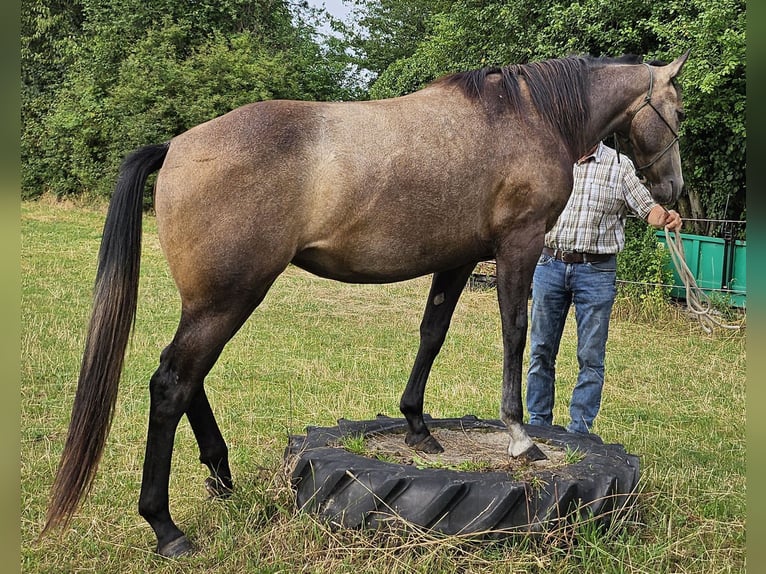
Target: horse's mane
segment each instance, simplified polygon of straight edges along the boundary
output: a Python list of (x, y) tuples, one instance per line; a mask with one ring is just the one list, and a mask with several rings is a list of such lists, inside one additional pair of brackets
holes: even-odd
[[(522, 102), (520, 92), (519, 78), (523, 77), (530, 93), (533, 104), (544, 120), (561, 133), (568, 148), (575, 155), (587, 145), (583, 140), (584, 127), (590, 119), (587, 89), (590, 69), (610, 64), (634, 64), (642, 62), (639, 56), (627, 55), (619, 58), (596, 58), (588, 56), (573, 56), (524, 64), (515, 64), (502, 67), (492, 67), (462, 72), (443, 77), (437, 83), (458, 87), (467, 97), (477, 100), (492, 96), (503, 96), (507, 106), (514, 111), (520, 111)], [(500, 82), (487, 82), (488, 77), (500, 74)]]

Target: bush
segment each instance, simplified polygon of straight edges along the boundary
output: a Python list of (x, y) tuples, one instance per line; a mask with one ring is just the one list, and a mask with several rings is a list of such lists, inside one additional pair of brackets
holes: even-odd
[[(24, 56), (22, 82), (22, 198), (34, 198), (47, 192), (58, 197), (73, 195), (110, 196), (122, 157), (139, 146), (165, 141), (183, 131), (247, 103), (269, 99), (342, 99), (351, 92), (343, 81), (343, 66), (336, 61), (325, 61), (320, 45), (314, 40), (314, 29), (307, 25), (298, 6), (285, 1), (263, 2), (240, 0), (212, 3), (202, 2), (191, 11), (187, 4), (164, 0), (136, 5), (127, 0), (115, 0), (111, 3), (83, 1), (61, 9), (78, 23), (49, 34), (50, 25), (39, 9), (26, 17), (22, 45)], [(59, 74), (47, 72), (52, 66)]]
[(673, 276), (669, 266), (670, 255), (665, 246), (657, 239), (654, 228), (648, 225), (644, 221), (632, 217), (627, 220), (625, 230), (626, 240), (624, 249), (618, 257), (617, 275), (619, 300), (627, 300), (640, 308), (643, 315), (655, 317), (666, 310), (670, 301), (670, 292)]

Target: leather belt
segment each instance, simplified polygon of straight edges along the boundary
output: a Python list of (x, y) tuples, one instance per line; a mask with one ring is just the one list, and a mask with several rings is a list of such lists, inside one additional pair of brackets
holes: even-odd
[(615, 256), (612, 254), (600, 254), (566, 251), (544, 247), (543, 249), (543, 254), (547, 255), (565, 263), (574, 263), (597, 262), (605, 261)]

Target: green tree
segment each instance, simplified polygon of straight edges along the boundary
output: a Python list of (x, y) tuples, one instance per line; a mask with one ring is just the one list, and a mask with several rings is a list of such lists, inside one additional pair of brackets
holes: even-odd
[(342, 0), (351, 6), (351, 18), (344, 22), (327, 15), (331, 27), (341, 38), (329, 39), (343, 49), (349, 49), (348, 60), (366, 71), (369, 77), (375, 77), (387, 68), (392, 62), (410, 55), (427, 31), (427, 20), (440, 4), (448, 4), (442, 0), (414, 0), (410, 2), (402, 2), (398, 0)]
[(450, 3), (447, 10), (429, 15), (427, 31), (420, 39), (411, 55), (396, 61), (377, 78), (371, 89), (374, 95), (391, 95), (408, 86), (421, 86), (442, 74), (470, 68), (519, 63), (573, 54), (616, 55), (627, 53), (646, 54), (656, 42), (656, 35), (651, 32), (648, 19), (651, 14), (651, 4), (643, 0), (631, 0), (618, 4), (589, 0), (574, 3), (549, 0), (515, 0), (504, 2), (482, 2), (471, 0), (461, 0)]
[[(746, 0), (687, 0), (657, 4), (654, 26), (664, 48), (657, 54), (668, 59), (686, 47), (692, 51), (682, 75), (682, 81), (687, 118), (682, 127), (682, 154), (688, 193), (682, 204), (683, 212), (693, 218), (746, 220), (746, 124), (745, 120), (746, 98), (745, 84), (746, 72)], [(716, 223), (692, 226), (698, 233), (717, 234), (719, 227)], [(744, 225), (740, 233), (744, 239)]]
[[(110, 194), (118, 164), (125, 153), (140, 145), (165, 140), (190, 127), (248, 102), (272, 98), (337, 99), (348, 97), (342, 86), (343, 65), (323, 58), (322, 48), (314, 41), (314, 29), (302, 20), (304, 4), (291, 5), (287, 0), (210, 0), (191, 3), (174, 0), (159, 0), (149, 3), (137, 0), (81, 0), (77, 3), (30, 0), (22, 46), (28, 54), (22, 79), (28, 87), (23, 101), (25, 130), (22, 138), (23, 160), (23, 195), (30, 197), (47, 190), (58, 195), (83, 193)], [(48, 26), (45, 18), (48, 13), (58, 16), (58, 24), (43, 44), (37, 39)], [(54, 63), (59, 74), (45, 73), (45, 64)]]
[(40, 186), (44, 180), (45, 166), (43, 152), (48, 136), (44, 127), (44, 119), (55, 106), (56, 94), (63, 83), (63, 78), (75, 60), (75, 39), (82, 34), (84, 15), (81, 4), (75, 0), (27, 0), (22, 4), (21, 17), (21, 152), (23, 187), (29, 189)]

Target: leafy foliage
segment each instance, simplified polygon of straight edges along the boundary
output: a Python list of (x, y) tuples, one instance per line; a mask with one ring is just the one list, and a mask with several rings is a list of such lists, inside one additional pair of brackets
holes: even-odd
[(620, 288), (621, 294), (640, 302), (645, 306), (653, 309), (660, 309), (669, 301), (670, 291), (670, 286), (673, 282), (673, 274), (669, 266), (670, 260), (670, 255), (665, 246), (657, 240), (655, 229), (636, 218), (628, 218), (626, 225), (625, 247), (618, 258), (617, 276), (620, 282)]
[(293, 7), (285, 0), (235, 0), (186, 3), (169, 0), (147, 3), (134, 0), (82, 0), (78, 2), (31, 0), (22, 31), (24, 73), (22, 79), (24, 128), (22, 135), (23, 196), (29, 197), (49, 191), (57, 195), (88, 193), (103, 195), (110, 193), (118, 163), (125, 154), (140, 145), (167, 140), (179, 132), (249, 102), (274, 98), (313, 99), (338, 99), (347, 96), (341, 63), (322, 59), (321, 47), (313, 40), (313, 28), (304, 23), (301, 4)]
[(372, 76), (376, 77), (384, 72), (392, 63), (410, 56), (424, 37), (430, 33), (430, 19), (435, 15), (449, 9), (451, 2), (443, 0), (417, 0), (410, 2), (404, 2), (400, 0), (353, 0), (354, 10), (354, 19), (350, 22), (335, 22), (336, 29), (341, 33), (345, 44), (353, 48), (352, 62), (369, 71)]

